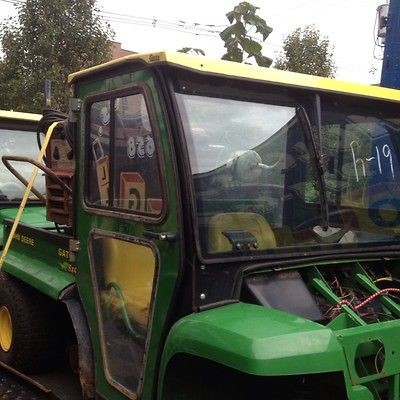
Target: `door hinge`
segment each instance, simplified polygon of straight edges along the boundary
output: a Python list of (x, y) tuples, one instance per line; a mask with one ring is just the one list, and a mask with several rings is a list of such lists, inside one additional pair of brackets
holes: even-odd
[(71, 262), (75, 262), (77, 257), (77, 253), (79, 252), (80, 248), (80, 243), (79, 241), (74, 239), (70, 239), (69, 244), (69, 261)]

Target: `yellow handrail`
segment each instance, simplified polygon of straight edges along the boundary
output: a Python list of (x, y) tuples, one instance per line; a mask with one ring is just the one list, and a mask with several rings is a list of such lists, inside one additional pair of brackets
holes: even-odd
[[(0, 269), (2, 268), (3, 264), (16, 231), (18, 225), (26, 204), (39, 169), (37, 166), (34, 166), (30, 179), (27, 186), (16, 216), (6, 243), (3, 251), (0, 258)], [(38, 163), (42, 162), (46, 149), (48, 145), (53, 132), (56, 126), (63, 121), (58, 121), (53, 123), (52, 123), (48, 129), (40, 151), (37, 160)]]

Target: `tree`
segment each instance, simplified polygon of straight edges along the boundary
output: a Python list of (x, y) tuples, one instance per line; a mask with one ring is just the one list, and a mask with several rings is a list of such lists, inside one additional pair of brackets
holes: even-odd
[(249, 35), (250, 30), (255, 28), (257, 34), (261, 35), (263, 43), (272, 31), (272, 30), (261, 17), (255, 14), (259, 8), (247, 2), (241, 2), (231, 11), (225, 14), (231, 24), (219, 34), (224, 43), (227, 50), (222, 59), (241, 63), (253, 57), (259, 66), (269, 67), (273, 61), (262, 54), (262, 46), (258, 40)]
[(19, 5), (18, 16), (10, 19), (0, 25), (0, 41), (3, 53), (0, 59), (0, 109), (11, 109), (28, 112), (40, 112), (44, 104), (44, 79), (50, 79), (52, 83), (52, 107), (66, 111), (69, 92), (67, 84), (67, 74), (95, 65), (110, 59), (111, 55), (111, 40), (113, 33), (109, 25), (104, 25), (96, 11), (96, 0), (59, 0), (55, 1), (41, 0), (27, 0)]
[(336, 67), (333, 60), (333, 50), (327, 37), (321, 37), (320, 31), (310, 24), (303, 28), (299, 27), (285, 38), (283, 46), (283, 51), (275, 62), (274, 67), (278, 69), (326, 77), (334, 77), (336, 71)]

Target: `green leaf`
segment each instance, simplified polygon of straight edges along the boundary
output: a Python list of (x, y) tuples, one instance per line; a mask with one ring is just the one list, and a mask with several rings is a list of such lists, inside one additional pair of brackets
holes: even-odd
[(272, 32), (272, 28), (268, 26), (263, 18), (259, 17), (256, 13), (259, 8), (245, 1), (236, 5), (233, 10), (227, 13), (226, 15), (231, 25), (224, 29), (220, 34), (221, 39), (224, 41), (224, 45), (227, 50), (226, 54), (223, 55), (222, 59), (238, 62), (243, 62), (244, 52), (250, 56), (245, 58), (258, 56), (256, 60), (259, 65), (268, 66), (271, 64), (272, 60), (262, 55), (262, 46), (258, 41), (253, 39), (248, 33), (252, 27), (255, 27), (257, 34), (261, 35), (263, 42), (268, 36)]
[(235, 12), (233, 11), (229, 12), (226, 15), (227, 18), (230, 23), (232, 24), (234, 19), (235, 19)]
[(228, 48), (237, 47), (240, 42), (238, 38), (237, 37), (233, 37), (229, 39), (225, 42), (225, 47)]
[(193, 53), (198, 55), (202, 55), (205, 56), (205, 52), (202, 49), (190, 47), (184, 47), (176, 51), (179, 52), (189, 54)]
[(247, 2), (242, 2), (237, 6), (236, 5), (235, 10), (242, 15), (251, 14), (255, 14), (259, 7), (257, 7)]
[(243, 48), (243, 50), (252, 56), (256, 54), (261, 54), (262, 46), (257, 42), (253, 40), (246, 38), (244, 38), (241, 42), (241, 44)]
[(270, 67), (270, 66), (272, 63), (272, 59), (268, 58), (268, 57), (261, 55), (254, 55), (254, 57), (258, 66), (266, 67)]
[(244, 25), (241, 21), (237, 21), (233, 26), (235, 27), (234, 31), (234, 35), (237, 37), (245, 37), (246, 35), (246, 29)]
[(229, 26), (222, 31), (219, 36), (220, 36), (223, 41), (225, 42), (234, 35), (235, 35), (236, 30), (236, 26), (234, 25), (230, 25), (232, 26)]
[(231, 54), (229, 53), (225, 53), (221, 58), (222, 60), (231, 61), (232, 61), (231, 56)]
[(237, 48), (235, 48), (232, 52), (228, 52), (223, 55), (221, 59), (226, 60), (240, 63), (243, 62), (243, 53), (241, 49)]

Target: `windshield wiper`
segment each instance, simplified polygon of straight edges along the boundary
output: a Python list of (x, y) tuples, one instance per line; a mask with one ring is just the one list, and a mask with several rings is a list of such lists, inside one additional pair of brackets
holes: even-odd
[(318, 150), (314, 137), (312, 133), (312, 129), (310, 121), (308, 115), (306, 111), (301, 105), (296, 108), (296, 115), (300, 122), (304, 132), (307, 142), (308, 148), (311, 148), (311, 156), (315, 164), (317, 171), (317, 177), (319, 192), (319, 196), (321, 204), (322, 222), (322, 227), (324, 231), (327, 231), (329, 227), (329, 214), (328, 203), (326, 193), (326, 188), (324, 178), (324, 171), (322, 158)]

